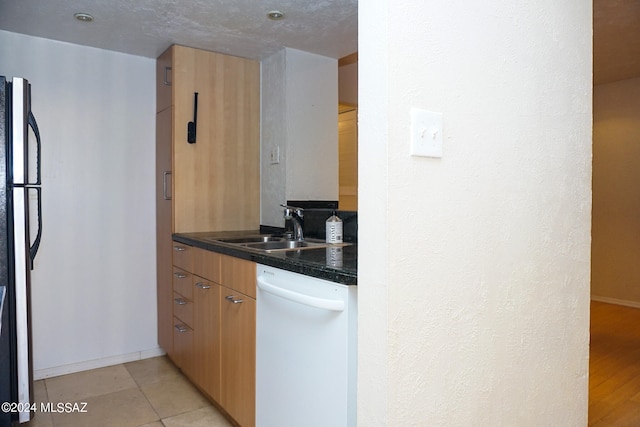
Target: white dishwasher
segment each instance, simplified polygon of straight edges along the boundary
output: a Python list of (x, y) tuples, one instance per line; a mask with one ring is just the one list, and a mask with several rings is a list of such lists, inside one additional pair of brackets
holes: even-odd
[(258, 264), (257, 273), (256, 371), (256, 426), (261, 427), (335, 427), (356, 425), (357, 325), (357, 287), (339, 284)]

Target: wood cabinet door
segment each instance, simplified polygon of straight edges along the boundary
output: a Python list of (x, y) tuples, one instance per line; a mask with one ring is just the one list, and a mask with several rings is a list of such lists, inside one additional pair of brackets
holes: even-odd
[(220, 401), (220, 285), (210, 281), (194, 276), (194, 288), (193, 292), (194, 302), (194, 339), (193, 343), (194, 359), (194, 380), (201, 389), (216, 401)]
[[(260, 67), (259, 62), (227, 55), (177, 46), (173, 47), (173, 71), (174, 108), (173, 145), (174, 218), (175, 232), (211, 231), (257, 229), (259, 225), (260, 157)], [(198, 93), (198, 112), (195, 143), (187, 143), (187, 127), (189, 122), (194, 121), (194, 101)]]
[(222, 286), (221, 293), (221, 404), (230, 415), (243, 427), (255, 426), (255, 337), (256, 315), (256, 303), (254, 299), (226, 287)]
[(172, 203), (171, 198), (167, 196), (167, 191), (170, 191), (170, 187), (171, 157), (171, 119), (172, 109), (170, 108), (158, 114), (156, 120), (156, 224), (157, 252), (156, 256), (157, 262), (157, 300), (158, 322), (158, 345), (168, 353), (172, 353), (173, 339), (172, 298), (173, 293), (172, 286)]
[(172, 55), (173, 47), (169, 47), (156, 61), (156, 112), (160, 112), (172, 105), (172, 81), (173, 77), (172, 68)]

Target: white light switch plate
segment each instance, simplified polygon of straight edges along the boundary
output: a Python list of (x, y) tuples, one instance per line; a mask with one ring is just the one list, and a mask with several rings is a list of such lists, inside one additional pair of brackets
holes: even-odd
[(411, 133), (410, 154), (413, 156), (420, 156), (441, 158), (443, 154), (443, 114), (415, 108), (411, 108)]

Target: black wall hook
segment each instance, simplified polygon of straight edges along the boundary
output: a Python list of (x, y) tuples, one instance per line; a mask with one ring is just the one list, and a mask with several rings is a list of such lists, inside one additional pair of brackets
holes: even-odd
[(196, 143), (197, 120), (198, 95), (196, 91), (194, 94), (194, 116), (193, 121), (188, 123), (187, 136), (187, 142), (191, 144)]

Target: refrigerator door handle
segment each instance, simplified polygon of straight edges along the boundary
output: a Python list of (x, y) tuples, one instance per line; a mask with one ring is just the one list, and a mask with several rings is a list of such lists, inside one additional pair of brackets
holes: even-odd
[(41, 166), (40, 162), (41, 150), (41, 140), (39, 131), (37, 123), (35, 117), (31, 111), (29, 111), (28, 116), (28, 124), (32, 129), (35, 135), (36, 139), (36, 181), (28, 184), (33, 185), (41, 185)]
[(37, 220), (38, 228), (36, 237), (32, 245), (30, 246), (29, 251), (31, 261), (30, 266), (32, 271), (34, 267), (34, 261), (39, 248), (40, 243), (42, 234), (42, 200), (41, 193), (42, 191), (40, 187), (29, 187), (29, 190), (35, 190), (37, 194)]

